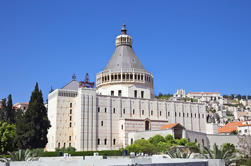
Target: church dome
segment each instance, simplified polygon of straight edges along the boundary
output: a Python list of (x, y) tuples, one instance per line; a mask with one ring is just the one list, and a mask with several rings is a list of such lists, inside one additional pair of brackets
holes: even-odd
[(153, 74), (145, 70), (143, 66), (134, 52), (132, 48), (132, 37), (126, 33), (127, 30), (124, 24), (121, 30), (121, 34), (116, 37), (116, 47), (115, 51), (106, 66), (104, 70), (100, 72), (96, 75), (96, 86), (98, 94), (107, 95), (111, 94), (112, 96), (115, 92), (115, 95), (120, 96), (129, 97), (138, 96), (139, 92), (140, 92), (142, 99), (143, 97), (150, 98), (154, 96), (153, 91)]
[(106, 66), (104, 70), (111, 70), (111, 71), (123, 69), (138, 69), (144, 71), (146, 71), (135, 54), (132, 48), (132, 38), (130, 35), (126, 34), (127, 29), (126, 29), (124, 24), (123, 27), (121, 30), (121, 35), (117, 36), (116, 39), (116, 49), (114, 53)]

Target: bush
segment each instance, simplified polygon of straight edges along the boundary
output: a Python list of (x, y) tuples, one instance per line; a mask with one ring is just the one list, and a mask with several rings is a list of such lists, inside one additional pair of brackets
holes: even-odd
[(134, 142), (135, 143), (131, 145), (126, 147), (126, 149), (129, 153), (132, 152), (138, 153), (140, 152), (148, 154), (153, 154), (157, 152), (157, 151), (156, 147), (147, 140), (143, 139), (139, 139), (141, 140), (137, 140)]
[(58, 152), (56, 151), (54, 152), (44, 152), (40, 154), (37, 155), (40, 157), (57, 157), (58, 156)]
[(63, 148), (65, 147), (61, 148), (56, 148), (56, 151), (59, 152), (59, 151), (64, 152), (75, 152), (76, 150), (76, 148), (72, 147)]
[(199, 152), (200, 150), (197, 144), (193, 142), (187, 142), (189, 141), (185, 138), (178, 139), (174, 139), (172, 135), (170, 134), (169, 134), (164, 137), (160, 135), (156, 135), (152, 137), (147, 140), (142, 139), (138, 140), (135, 141), (134, 144), (127, 146), (126, 149), (129, 153), (132, 152), (138, 153), (143, 152), (143, 153), (152, 154), (161, 152), (163, 153), (167, 152), (170, 148), (178, 146), (182, 146), (187, 148), (192, 152)]
[[(121, 156), (122, 153), (121, 150), (104, 150), (102, 151), (62, 151), (63, 153), (67, 153), (72, 155), (70, 156), (93, 156), (94, 152), (98, 152), (100, 154), (98, 155), (114, 156)], [(60, 151), (57, 151), (53, 152), (44, 152), (40, 154), (39, 153), (39, 157), (57, 157), (59, 152)]]
[(162, 136), (158, 134), (159, 135), (156, 135), (152, 137), (151, 137), (148, 139), (150, 143), (156, 146), (159, 142), (165, 142), (165, 138)]

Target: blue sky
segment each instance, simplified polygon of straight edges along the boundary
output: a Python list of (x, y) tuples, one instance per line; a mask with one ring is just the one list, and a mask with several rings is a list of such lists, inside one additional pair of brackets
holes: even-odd
[(128, 31), (133, 38), (133, 48), (144, 67), (154, 75), (154, 81), (155, 93), (175, 93), (176, 89), (183, 88), (187, 91), (218, 91), (223, 94), (239, 93), (245, 95), (251, 94), (251, 0), (229, 0), (172, 0), (148, 1), (132, 0), (124, 1), (120, 0), (92, 1), (76, 0), (72, 1), (56, 0), (1, 0), (0, 6), (0, 98), (5, 98), (9, 93), (13, 95), (14, 102), (20, 102), (29, 101), (30, 95), (37, 81), (46, 99), (51, 86), (55, 89), (63, 86), (69, 82), (73, 73), (77, 75), (77, 80), (83, 80), (86, 72), (90, 75), (91, 80), (95, 80), (95, 75), (105, 67), (115, 49), (115, 38), (120, 32), (121, 24), (126, 22)]

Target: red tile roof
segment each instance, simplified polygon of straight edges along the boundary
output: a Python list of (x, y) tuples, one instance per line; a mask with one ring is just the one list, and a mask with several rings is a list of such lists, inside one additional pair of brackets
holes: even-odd
[(218, 133), (230, 133), (234, 131), (237, 131), (237, 127), (240, 126), (245, 125), (242, 123), (246, 121), (240, 121), (238, 122), (231, 122), (222, 127), (218, 129)]
[(173, 123), (171, 124), (167, 124), (160, 127), (160, 130), (172, 128), (178, 125), (180, 123)]

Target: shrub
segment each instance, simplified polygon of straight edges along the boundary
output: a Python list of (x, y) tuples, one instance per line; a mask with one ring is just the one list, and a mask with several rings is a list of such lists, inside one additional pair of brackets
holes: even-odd
[[(101, 151), (62, 151), (63, 153), (67, 153), (72, 155), (70, 156), (93, 156), (94, 152), (98, 152), (100, 154), (98, 155), (114, 156), (121, 156), (121, 150), (105, 150)], [(57, 157), (59, 152), (60, 151), (57, 151), (53, 152), (44, 152), (38, 155), (41, 157)]]
[(150, 143), (156, 146), (159, 142), (165, 142), (165, 138), (162, 136), (158, 134), (159, 135), (156, 135), (152, 137), (151, 137), (148, 139)]
[(139, 139), (141, 140), (137, 140), (134, 142), (135, 143), (131, 145), (126, 147), (126, 150), (129, 152), (133, 152), (137, 153), (142, 152), (148, 154), (153, 154), (157, 152), (157, 151), (156, 147), (147, 140), (143, 139)]

